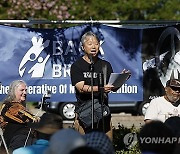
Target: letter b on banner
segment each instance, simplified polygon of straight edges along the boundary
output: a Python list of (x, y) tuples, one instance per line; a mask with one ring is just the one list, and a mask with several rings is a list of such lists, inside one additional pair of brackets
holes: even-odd
[(53, 64), (52, 77), (57, 77), (55, 78), (60, 77), (62, 76), (62, 66), (57, 64)]

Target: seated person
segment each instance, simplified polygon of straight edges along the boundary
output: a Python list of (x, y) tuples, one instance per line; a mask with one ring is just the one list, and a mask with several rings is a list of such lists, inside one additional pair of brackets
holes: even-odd
[(166, 82), (165, 93), (165, 95), (160, 97), (154, 98), (156, 99), (151, 100), (150, 104), (146, 112), (145, 117), (145, 122), (148, 122), (152, 120), (159, 120), (163, 122), (165, 122), (165, 120), (173, 116), (180, 116), (180, 106), (179, 102), (180, 98), (180, 81), (177, 79), (171, 79)]
[[(27, 86), (25, 82), (21, 80), (16, 80), (11, 83), (9, 87), (9, 91), (3, 103), (1, 110), (1, 128), (3, 129), (3, 133), (5, 141), (9, 150), (11, 151), (15, 149), (23, 146), (32, 144), (36, 139), (32, 130), (31, 132), (30, 129), (26, 124), (31, 123), (39, 121), (39, 117), (35, 116), (26, 109), (26, 103), (25, 105), (27, 93)], [(27, 141), (27, 139), (29, 133), (29, 137)]]

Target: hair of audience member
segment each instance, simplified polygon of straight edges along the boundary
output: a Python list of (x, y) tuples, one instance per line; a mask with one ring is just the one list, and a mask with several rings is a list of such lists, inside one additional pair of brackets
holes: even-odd
[[(160, 154), (170, 154), (173, 152), (175, 145), (175, 143), (173, 142), (166, 142), (169, 141), (165, 139), (171, 139), (172, 141), (172, 137), (174, 137), (173, 133), (170, 128), (167, 127), (163, 122), (155, 120), (145, 124), (141, 129), (139, 134), (138, 135), (139, 146), (141, 151), (144, 152), (154, 152)], [(157, 140), (158, 138), (158, 141), (155, 141), (155, 139)], [(148, 143), (147, 141), (146, 139), (148, 139)], [(154, 141), (153, 139), (154, 137)], [(163, 141), (164, 139), (164, 143)]]
[(85, 146), (86, 144), (85, 140), (81, 134), (75, 130), (70, 128), (64, 128), (66, 129), (62, 129), (57, 132), (50, 138), (49, 145), (48, 149), (45, 152), (45, 154), (68, 154), (73, 150), (77, 148)]
[(177, 137), (177, 140), (176, 147), (173, 154), (179, 154), (180, 152), (180, 145), (179, 141), (180, 133), (180, 117), (176, 116), (174, 116), (169, 118), (165, 121), (165, 125), (170, 128), (173, 133), (174, 133), (175, 137)]
[(100, 154), (100, 152), (99, 151), (87, 146), (82, 146), (84, 147), (79, 147), (71, 151), (69, 154)]
[(164, 122), (167, 127), (169, 127), (174, 134), (175, 136), (180, 137), (180, 117), (176, 116), (174, 116), (169, 118)]
[(37, 130), (37, 138), (39, 139), (43, 139), (41, 138), (49, 140), (49, 137), (53, 134), (59, 130), (63, 128), (63, 120), (61, 116), (57, 114), (53, 113), (45, 112), (47, 113), (45, 113), (41, 116), (40, 121), (36, 123), (32, 123), (28, 124), (29, 127)]
[(90, 132), (84, 135), (84, 137), (86, 141), (87, 146), (92, 148), (98, 151), (99, 151), (100, 154), (114, 154), (114, 148), (112, 143), (108, 136), (105, 133), (97, 131), (93, 131), (91, 132)]

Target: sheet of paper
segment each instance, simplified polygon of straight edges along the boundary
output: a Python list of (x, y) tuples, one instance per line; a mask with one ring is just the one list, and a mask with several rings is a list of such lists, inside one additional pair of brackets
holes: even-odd
[(116, 88), (120, 88), (125, 82), (130, 74), (129, 72), (127, 73), (111, 73), (110, 78), (108, 84), (111, 85), (112, 85)]

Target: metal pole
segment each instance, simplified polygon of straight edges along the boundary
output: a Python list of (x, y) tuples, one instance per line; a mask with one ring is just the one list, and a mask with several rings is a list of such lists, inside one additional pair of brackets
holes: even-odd
[(93, 81), (94, 67), (92, 61), (90, 65), (91, 79), (91, 104), (92, 112), (91, 110), (92, 114), (91, 112), (92, 116), (91, 114), (92, 122), (92, 126), (91, 124), (92, 131), (94, 128), (94, 96), (93, 87), (93, 83), (94, 79)]
[(145, 24), (153, 25), (160, 24), (179, 24), (180, 22), (180, 21), (176, 20), (148, 20), (150, 21), (142, 20), (135, 20), (131, 21), (115, 20), (0, 20), (0, 24), (89, 24), (113, 24), (124, 25)]

